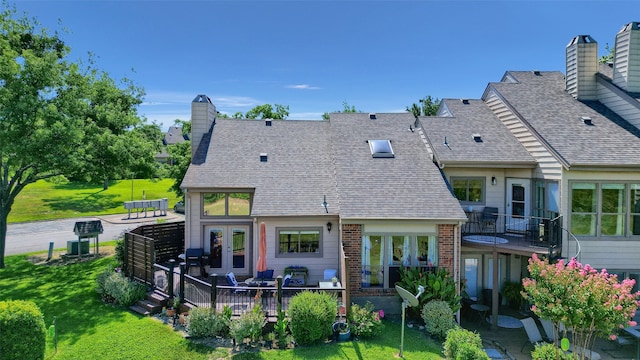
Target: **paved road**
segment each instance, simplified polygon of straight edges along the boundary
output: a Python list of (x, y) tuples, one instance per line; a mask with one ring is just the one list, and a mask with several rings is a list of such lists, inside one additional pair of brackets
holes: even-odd
[(184, 216), (169, 211), (166, 216), (161, 216), (153, 217), (151, 212), (145, 219), (143, 212), (137, 219), (133, 213), (131, 219), (127, 219), (127, 214), (112, 215), (96, 217), (91, 217), (46, 221), (29, 222), (25, 223), (9, 224), (6, 241), (5, 255), (11, 255), (20, 254), (37, 251), (47, 251), (49, 247), (49, 242), (54, 242), (54, 249), (62, 248), (66, 249), (68, 240), (78, 240), (73, 230), (75, 223), (79, 221), (101, 220), (104, 230), (103, 234), (99, 235), (99, 241), (110, 241), (120, 236), (124, 232), (135, 228), (144, 224), (151, 224), (156, 223), (158, 219), (163, 219), (167, 221), (179, 221), (184, 220)]

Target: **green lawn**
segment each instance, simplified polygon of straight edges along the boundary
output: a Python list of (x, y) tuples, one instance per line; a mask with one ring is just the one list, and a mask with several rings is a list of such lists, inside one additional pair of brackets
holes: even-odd
[(45, 181), (40, 181), (26, 186), (16, 199), (8, 218), (8, 223), (43, 220), (126, 213), (123, 202), (132, 200), (132, 182), (133, 184), (133, 200), (139, 200), (143, 199), (143, 192), (146, 199), (155, 199), (168, 198), (170, 210), (178, 200), (175, 193), (168, 190), (173, 183), (174, 179), (166, 179), (155, 181), (138, 179), (132, 180), (111, 181), (108, 190), (103, 190), (102, 184), (96, 185), (72, 182), (63, 184), (56, 184)]
[[(6, 257), (6, 269), (0, 269), (0, 299), (33, 300), (43, 312), (47, 326), (51, 324), (55, 315), (58, 332), (58, 349), (55, 353), (52, 343), (48, 342), (46, 359), (270, 359), (392, 359), (398, 355), (400, 340), (400, 325), (396, 322), (386, 321), (384, 334), (373, 340), (348, 342), (297, 348), (288, 350), (265, 350), (255, 353), (230, 353), (230, 349), (222, 348), (214, 349), (194, 344), (175, 331), (171, 327), (149, 317), (141, 317), (125, 309), (116, 308), (102, 303), (95, 292), (95, 278), (110, 262), (111, 258), (103, 258), (93, 261), (63, 266), (36, 265), (29, 261), (27, 255)], [(414, 329), (406, 329), (403, 355), (405, 359), (441, 359), (441, 347), (427, 338), (424, 333)]]

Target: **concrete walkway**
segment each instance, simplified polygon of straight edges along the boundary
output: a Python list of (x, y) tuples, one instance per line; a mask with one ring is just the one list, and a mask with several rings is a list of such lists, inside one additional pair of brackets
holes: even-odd
[[(528, 339), (524, 328), (503, 328), (499, 327), (492, 329), (490, 324), (486, 321), (480, 323), (476, 313), (469, 313), (462, 317), (461, 324), (466, 330), (477, 331), (480, 335), (486, 348), (490, 347), (500, 349), (504, 349), (507, 356), (506, 359), (528, 360), (532, 359), (531, 354), (533, 347), (528, 344)], [(636, 351), (636, 347), (635, 343), (623, 346), (617, 346), (614, 342), (603, 339), (596, 339), (593, 350), (601, 355), (601, 360), (631, 360), (635, 359)], [(507, 315), (519, 319), (529, 316), (505, 307), (501, 307), (500, 312), (501, 315)], [(538, 323), (539, 331), (544, 337), (544, 332)]]
[(143, 224), (152, 224), (161, 221), (167, 222), (184, 221), (184, 215), (168, 212), (162, 216), (153, 216), (153, 212), (147, 212), (147, 218), (141, 212), (138, 217), (134, 212), (129, 219), (128, 214), (104, 215), (93, 217), (87, 217), (46, 221), (40, 221), (10, 224), (8, 226), (5, 255), (13, 255), (48, 250), (49, 243), (53, 242), (56, 249), (67, 247), (67, 240), (78, 240), (73, 230), (75, 223), (79, 221), (101, 220), (104, 231), (99, 237), (99, 241), (110, 241), (120, 237), (123, 232), (131, 230)]

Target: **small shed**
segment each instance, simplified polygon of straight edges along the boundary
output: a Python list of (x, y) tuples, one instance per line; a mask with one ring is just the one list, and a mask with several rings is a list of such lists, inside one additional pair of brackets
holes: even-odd
[[(102, 234), (104, 230), (102, 224), (100, 220), (93, 220), (89, 221), (80, 221), (75, 223), (74, 228), (74, 233), (78, 236), (77, 249), (80, 255), (82, 255), (82, 246), (83, 239), (88, 239), (89, 245), (91, 239), (95, 239), (95, 254), (99, 254), (99, 234)], [(68, 243), (68, 252), (70, 252), (69, 247)]]

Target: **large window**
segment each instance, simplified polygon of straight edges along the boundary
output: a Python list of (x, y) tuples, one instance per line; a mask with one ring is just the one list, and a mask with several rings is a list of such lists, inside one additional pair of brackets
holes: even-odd
[(574, 182), (570, 184), (571, 194), (571, 230), (575, 235), (590, 236), (613, 236), (618, 237), (640, 235), (640, 184), (605, 182)]
[(484, 192), (485, 184), (485, 178), (454, 178), (452, 180), (452, 185), (454, 194), (459, 201), (463, 204), (484, 204), (485, 200)]
[(322, 227), (316, 228), (277, 228), (278, 250), (277, 257), (322, 257)]
[(363, 237), (362, 246), (362, 287), (383, 287), (390, 288), (395, 286), (395, 282), (399, 280), (399, 268), (408, 266), (419, 267), (436, 267), (438, 263), (438, 252), (437, 237), (433, 235), (368, 235)]
[(202, 209), (204, 216), (246, 216), (250, 215), (251, 207), (251, 193), (247, 192), (216, 192), (214, 193), (204, 193), (202, 199), (203, 208)]

